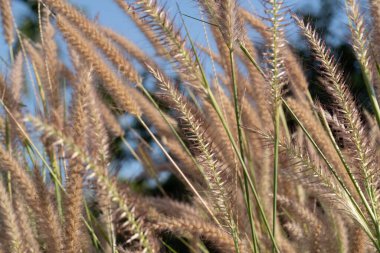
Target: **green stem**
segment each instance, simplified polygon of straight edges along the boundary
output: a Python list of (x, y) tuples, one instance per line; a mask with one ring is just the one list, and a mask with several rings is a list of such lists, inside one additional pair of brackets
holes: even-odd
[(9, 52), (10, 58), (12, 65), (14, 62), (14, 51), (12, 45), (9, 45)]
[[(378, 124), (378, 127), (380, 127), (380, 111), (379, 106), (373, 86), (371, 85), (369, 77), (370, 75), (366, 68), (361, 64), (361, 68), (363, 75), (364, 82), (374, 111), (375, 113), (375, 117)], [(377, 204), (377, 199), (375, 195), (375, 191), (377, 191), (372, 187), (374, 186), (373, 177), (369, 175), (365, 175), (366, 188), (369, 196), (371, 200), (371, 204), (374, 211), (374, 214), (376, 221), (378, 221), (377, 208), (378, 202)], [(377, 234), (379, 243), (380, 243), (380, 223), (378, 222), (377, 222), (376, 227)]]
[[(235, 66), (234, 58), (233, 49), (230, 49), (229, 54), (231, 69), (231, 74), (233, 86), (234, 101), (235, 115), (238, 133), (238, 137), (239, 141), (240, 151), (242, 155), (243, 160), (245, 163), (243, 144), (243, 135), (241, 127), (241, 122), (239, 106), (238, 97), (238, 89), (236, 81)], [(247, 176), (245, 172), (244, 174), (245, 188), (246, 197), (248, 202), (248, 206), (250, 206), (249, 189), (248, 190), (247, 180)], [(237, 244), (237, 240), (234, 239), (235, 247), (237, 252), (239, 252), (239, 249)], [(233, 230), (234, 238), (236, 237), (235, 233), (237, 232)], [(254, 231), (254, 230), (251, 223), (251, 230)], [(249, 216), (251, 216), (251, 213), (249, 213)], [(254, 234), (251, 235), (254, 236)]]
[[(9, 117), (5, 117), (5, 132), (6, 148), (9, 153), (12, 154), (11, 136), (11, 132), (10, 126)], [(10, 170), (9, 172), (8, 170), (6, 178), (8, 191), (9, 197), (12, 202), (12, 178)]]
[(324, 127), (327, 132), (330, 139), (341, 161), (344, 166), (346, 171), (350, 178), (350, 179), (354, 186), (361, 199), (375, 226), (377, 234), (379, 234), (378, 228), (379, 226), (379, 222), (378, 222), (376, 217), (375, 210), (372, 210), (358, 183), (350, 169), (338, 145), (335, 140), (332, 132), (329, 126), (326, 118), (323, 113), (320, 113), (321, 120)]
[(280, 109), (278, 105), (276, 105), (275, 110), (275, 121), (274, 144), (274, 164), (273, 185), (273, 235), (275, 236), (276, 223), (277, 207), (277, 201), (278, 181), (278, 175), (279, 155), (279, 147), (280, 117)]
[[(26, 140), (25, 139), (25, 144), (27, 151), (27, 152), (31, 158), (32, 163), (34, 164), (34, 159), (32, 159), (32, 151), (34, 151), (41, 160), (42, 162), (47, 168), (51, 175), (54, 182), (57, 182), (58, 187), (59, 187), (64, 194), (66, 194), (65, 188), (63, 186), (59, 180), (53, 169), (51, 168), (46, 160), (38, 149), (32, 141), (28, 134), (27, 133), (15, 118), (2, 99), (0, 99), (0, 103), (9, 116), (15, 123), (16, 125), (24, 136)], [(85, 218), (81, 214), (81, 218), (84, 222), (90, 231), (92, 235), (96, 237), (96, 234), (88, 224)]]
[(377, 102), (375, 91), (373, 87), (368, 80), (368, 78), (364, 77), (365, 81), (365, 84), (367, 92), (369, 96), (372, 107), (374, 111), (376, 120), (378, 124), (379, 129), (380, 127), (380, 109), (378, 101)]
[[(208, 95), (211, 102), (226, 132), (234, 150), (234, 151), (238, 158), (240, 163), (242, 166), (245, 174), (249, 175), (247, 166), (246, 166), (244, 161), (235, 142), (233, 138), (233, 136), (221, 111), (212, 92), (208, 86)], [(256, 200), (259, 211), (260, 214), (264, 222), (264, 224), (270, 237), (276, 251), (279, 252), (279, 250), (276, 242), (275, 241), (274, 237), (269, 225), (268, 221), (266, 217), (265, 212), (260, 199), (257, 191), (250, 177), (248, 176), (247, 177), (248, 184), (252, 191), (255, 199)]]
[[(142, 84), (137, 85), (137, 87), (143, 91), (143, 92), (152, 103), (158, 111), (165, 122), (169, 127), (174, 135), (191, 159), (194, 164), (197, 168), (202, 174), (204, 177), (204, 172), (203, 170), (193, 156), (182, 139), (179, 135), (177, 131), (174, 127), (169, 121), (156, 102), (150, 94)], [(216, 217), (206, 205), (205, 207), (207, 211), (211, 216), (216, 223), (216, 224), (220, 225), (220, 223)], [(186, 179), (182, 172), (179, 173), (184, 177), (184, 179), (187, 183), (187, 177)], [(141, 120), (141, 117), (136, 118)], [(176, 164), (172, 164), (176, 167), (177, 168)], [(171, 158), (171, 156), (169, 160), (173, 160)], [(192, 185), (190, 183), (190, 189)]]
[(265, 74), (259, 65), (251, 54), (245, 46), (240, 42), (240, 44), (239, 45), (244, 54), (245, 54), (250, 61), (256, 68), (264, 79), (266, 79), (266, 75)]
[[(6, 147), (8, 151), (12, 154), (11, 132), (9, 117), (6, 117), (5, 127), (6, 131), (5, 130), (6, 136), (5, 135), (6, 142)], [(12, 201), (12, 179), (11, 172), (9, 171), (7, 172), (7, 176), (6, 178), (8, 191), (10, 200)], [(13, 48), (11, 44), (8, 45), (10, 58), (12, 65), (14, 62), (14, 53)]]
[[(339, 176), (332, 165), (328, 160), (325, 155), (315, 142), (313, 138), (293, 111), (284, 99), (282, 99), (282, 101), (286, 108), (290, 113), (292, 117), (296, 120), (297, 124), (301, 127), (302, 130), (314, 147), (320, 156), (324, 161), (328, 167), (330, 172), (332, 173), (334, 177), (338, 182), (341, 187), (348, 197), (363, 221), (368, 227), (368, 224), (366, 220), (366, 218), (358, 204), (356, 202), (352, 195), (347, 188), (345, 184)], [(369, 228), (362, 227), (366, 230), (365, 231), (378, 250), (380, 251), (380, 247), (377, 243), (372, 234)]]
[[(241, 151), (243, 161), (245, 162), (244, 149), (243, 137), (243, 133), (241, 125), (241, 116), (238, 99), (238, 88), (236, 80), (235, 65), (233, 49), (230, 49), (229, 57), (230, 59), (231, 70), (231, 74), (233, 86), (234, 105), (235, 111), (235, 115), (238, 133), (239, 144), (240, 148), (240, 153)], [(250, 224), (251, 234), (255, 249), (257, 248), (257, 240), (255, 240), (256, 236), (256, 232), (254, 226), (252, 215), (251, 203), (248, 182), (247, 177), (248, 177), (247, 173), (244, 172), (244, 187), (246, 202)]]
[(58, 210), (62, 223), (64, 219), (63, 213), (62, 198), (62, 196), (61, 192), (58, 182), (62, 182), (62, 179), (59, 165), (58, 164), (56, 158), (56, 156), (53, 150), (52, 150), (48, 152), (52, 167), (54, 171), (57, 176), (58, 180), (56, 181), (54, 181), (55, 186), (55, 190), (57, 205)]
[(211, 216), (212, 217), (213, 217), (217, 224), (220, 224), (211, 210), (207, 203), (200, 195), (193, 185), (183, 173), (176, 163), (168, 153), (161, 143), (157, 138), (152, 132), (141, 117), (142, 116), (138, 116), (136, 117), (138, 121), (144, 128), (153, 139), (154, 141), (169, 160), (175, 168), (183, 178), (186, 183), (194, 193), (199, 199)]
[[(280, 23), (278, 14), (281, 4), (277, 0), (273, 0), (271, 4), (273, 9), (271, 11), (272, 15), (271, 19), (273, 31), (271, 46), (272, 53), (271, 68), (272, 73), (271, 80), (271, 88), (273, 92), (274, 118), (274, 157), (273, 164), (274, 167), (273, 182), (273, 235), (275, 238), (276, 230), (277, 204), (278, 178), (279, 156), (280, 121), (281, 101), (281, 81), (280, 77), (282, 64), (280, 57), (280, 44), (279, 31)], [(286, 121), (284, 123), (286, 126)]]
[[(92, 227), (93, 227), (93, 224), (90, 225), (88, 221), (83, 217), (83, 219), (87, 228), (89, 231), (95, 248), (99, 250), (100, 250), (101, 246), (101, 244), (94, 231)], [(92, 221), (96, 219), (91, 212), (91, 211), (86, 201), (83, 201), (84, 205), (85, 212), (87, 216), (87, 218), (92, 224)], [(103, 232), (103, 236), (104, 236), (108, 243), (110, 243), (108, 238), (106, 238), (106, 236), (103, 230), (99, 229), (100, 232)]]
[[(235, 142), (232, 134), (225, 119), (221, 110), (212, 92), (201, 63), (199, 58), (194, 44), (190, 36), (189, 37), (189, 32), (181, 14), (182, 22), (184, 25), (186, 33), (191, 45), (191, 47), (195, 56), (196, 62), (199, 68), (204, 86), (206, 94), (210, 100), (210, 101), (220, 120), (226, 132), (234, 150), (239, 160), (239, 161), (243, 168), (244, 172), (247, 176), (248, 184), (252, 191), (259, 210), (260, 215), (261, 215), (268, 233), (273, 244), (276, 252), (279, 252), (279, 249), (276, 243), (271, 230), (262, 205), (257, 191), (250, 177), (249, 176), (248, 169)], [(182, 13), (177, 3), (177, 7), (180, 13)]]

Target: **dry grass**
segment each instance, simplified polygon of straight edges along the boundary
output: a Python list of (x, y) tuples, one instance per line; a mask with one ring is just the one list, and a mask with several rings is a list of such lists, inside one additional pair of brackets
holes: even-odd
[[(370, 28), (357, 0), (346, 0), (346, 7), (353, 48), (362, 72), (371, 107), (369, 111), (359, 103), (349, 89), (349, 81), (330, 51), (311, 25), (294, 16), (288, 17), (283, 1), (265, 0), (267, 21), (240, 7), (237, 0), (196, 0), (210, 28), (208, 36), (218, 42), (215, 49), (198, 45), (190, 37), (181, 13), (173, 20), (168, 12), (154, 0), (114, 1), (142, 32), (155, 50), (155, 55), (173, 66), (169, 72), (152, 56), (123, 36), (89, 19), (66, 0), (42, 0), (39, 5), (40, 43), (25, 39), (14, 24), (11, 1), (0, 0), (0, 10), (5, 41), (10, 48), (9, 67), (0, 77), (1, 106), (0, 139), (0, 252), (71, 252), (176, 252), (170, 241), (177, 240), (191, 252), (351, 252), (380, 252), (380, 176), (378, 171), (380, 162), (380, 111), (375, 87), (379, 87), (380, 73), (376, 70), (380, 15), (377, 1), (370, 1), (372, 20)], [(158, 182), (158, 174), (167, 170), (186, 187), (186, 201), (175, 200), (158, 184), (162, 197), (152, 197), (137, 191), (132, 182), (121, 182), (113, 169), (112, 149), (117, 138), (144, 169), (144, 173)], [(284, 23), (294, 22), (308, 42), (319, 69), (321, 84), (329, 102), (322, 104), (311, 97), (302, 64), (285, 38)], [(144, 129), (145, 137), (133, 129), (124, 130), (117, 119), (120, 114), (126, 115)], [(65, 65), (59, 54), (55, 36), (61, 34), (69, 49), (70, 66)], [(265, 52), (260, 52), (247, 33), (250, 28), (256, 30), (265, 43)], [(200, 59), (202, 53), (212, 60), (214, 74), (210, 77)], [(141, 68), (155, 81), (155, 88), (145, 86)], [(153, 150), (161, 152), (164, 164), (156, 164)], [(21, 49), (14, 57), (13, 46), (16, 42), (21, 44)], [(34, 94), (32, 100), (23, 92), (26, 88)], [(21, 104), (33, 103), (32, 112)], [(139, 145), (130, 145), (131, 135)], [(150, 137), (153, 146), (144, 139)]]

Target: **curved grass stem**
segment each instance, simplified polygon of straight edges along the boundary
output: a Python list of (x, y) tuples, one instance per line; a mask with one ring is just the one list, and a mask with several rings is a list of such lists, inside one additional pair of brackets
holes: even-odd
[[(235, 65), (233, 49), (230, 49), (229, 53), (229, 57), (231, 69), (231, 74), (233, 86), (234, 105), (236, 122), (238, 132), (238, 136), (240, 151), (241, 152), (243, 161), (245, 162), (244, 147), (244, 138), (242, 129), (241, 124), (241, 114), (239, 105), (238, 94), (238, 88), (236, 80)], [(243, 174), (244, 180), (244, 189), (245, 195), (248, 214), (249, 218), (252, 240), (255, 250), (257, 247), (257, 241), (255, 240), (256, 236), (256, 232), (254, 226), (252, 215), (251, 202), (248, 184), (248, 174), (244, 172)]]
[(376, 239), (372, 234), (370, 230), (368, 222), (365, 215), (356, 201), (348, 189), (345, 184), (339, 176), (334, 168), (325, 155), (315, 142), (313, 138), (293, 111), (284, 99), (282, 99), (282, 101), (286, 108), (297, 123), (301, 128), (304, 133), (312, 144), (317, 152), (326, 164), (328, 166), (329, 170), (342, 188), (345, 193), (348, 197), (351, 203), (360, 217), (359, 217), (366, 226), (367, 227), (363, 227), (368, 236), (374, 244), (376, 248), (380, 251), (380, 246), (376, 240)]
[(380, 243), (379, 238), (379, 222), (376, 215), (376, 209), (372, 209), (359, 185), (352, 172), (352, 171), (346, 161), (338, 145), (336, 142), (332, 132), (329, 126), (326, 118), (323, 113), (320, 113), (321, 121), (336, 151), (341, 161), (344, 166), (346, 171), (358, 194), (359, 194), (360, 198), (369, 214), (372, 221), (375, 227), (379, 243)]
[[(183, 16), (181, 15), (182, 23), (183, 23), (186, 33), (191, 45), (195, 58), (197, 64), (200, 70), (203, 81), (206, 94), (218, 116), (219, 120), (220, 120), (232, 146), (234, 151), (238, 158), (239, 162), (243, 168), (243, 172), (247, 175), (248, 184), (252, 192), (258, 207), (260, 215), (263, 219), (264, 225), (269, 235), (270, 239), (274, 246), (275, 252), (280, 252), (271, 230), (261, 201), (255, 186), (252, 180), (249, 176), (248, 169), (240, 152), (235, 142), (235, 141), (221, 110), (212, 91), (201, 63), (199, 58), (194, 44), (190, 36), (189, 37), (189, 32), (187, 27), (183, 19)], [(180, 15), (181, 13), (178, 4), (177, 5)]]

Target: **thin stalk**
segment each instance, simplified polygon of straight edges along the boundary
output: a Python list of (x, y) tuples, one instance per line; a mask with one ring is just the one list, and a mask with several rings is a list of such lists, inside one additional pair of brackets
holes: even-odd
[[(325, 155), (315, 142), (313, 138), (293, 111), (284, 99), (282, 99), (282, 102), (295, 120), (314, 147), (318, 153), (324, 161), (328, 167), (330, 172), (332, 173), (334, 177), (347, 195), (351, 202), (354, 206), (356, 210), (365, 224), (368, 226), (368, 224), (366, 220), (366, 218), (360, 207), (356, 202), (352, 195), (347, 188), (344, 183), (335, 170), (331, 163), (330, 163)], [(369, 228), (370, 227), (367, 228), (363, 227), (368, 236), (374, 244), (376, 248), (380, 251), (380, 245), (378, 245)]]
[[(240, 42), (240, 44), (239, 45), (244, 54), (249, 60), (256, 68), (259, 72), (261, 76), (265, 79), (266, 79), (266, 76), (264, 72), (245, 46)], [(290, 131), (287, 125), (286, 118), (282, 107), (281, 105), (280, 112), (280, 116), (281, 120), (283, 123), (285, 130), (286, 135), (289, 140), (290, 138)], [(313, 101), (312, 100), (310, 95), (308, 91), (309, 96), (308, 94), (309, 101)], [(311, 105), (313, 105), (312, 102)]]
[(162, 239), (160, 239), (161, 242), (170, 252), (175, 253), (179, 253), (175, 250), (168, 244)]
[(9, 49), (9, 54), (12, 65), (14, 61), (14, 51), (12, 45), (8, 45)]
[[(236, 80), (235, 64), (233, 48), (229, 50), (229, 55), (231, 70), (231, 74), (233, 86), (234, 105), (236, 122), (238, 132), (238, 136), (240, 151), (241, 152), (243, 161), (245, 162), (244, 147), (244, 138), (242, 129), (241, 124), (241, 116), (238, 97), (238, 88)], [(257, 243), (256, 239), (255, 241), (256, 233), (252, 217), (251, 201), (250, 196), (248, 182), (247, 177), (248, 177), (247, 173), (244, 172), (244, 188), (247, 208), (250, 224), (251, 234), (252, 238), (252, 242)], [(255, 248), (258, 246), (254, 244)]]
[(274, 125), (275, 129), (274, 136), (274, 164), (273, 185), (273, 234), (274, 238), (275, 236), (276, 226), (277, 206), (277, 201), (278, 181), (278, 176), (279, 156), (279, 141), (280, 135), (279, 137), (280, 131), (280, 110), (279, 105), (275, 105), (275, 112)]
[[(380, 127), (380, 111), (379, 106), (373, 86), (371, 85), (368, 72), (365, 67), (361, 64), (360, 63), (362, 74), (363, 72), (363, 77), (368, 94), (369, 94), (371, 103), (375, 113), (375, 117), (378, 124), (378, 127)], [(366, 177), (366, 188), (371, 201), (372, 208), (374, 212), (374, 216), (377, 222), (376, 225), (376, 229), (379, 242), (380, 244), (380, 224), (378, 218), (377, 211), (376, 213), (377, 207), (377, 200), (375, 196), (375, 189), (372, 187), (374, 186), (373, 177), (369, 175), (365, 175)]]
[(264, 72), (256, 61), (245, 46), (240, 42), (239, 45), (244, 54), (247, 56), (250, 61), (256, 68), (264, 79), (266, 79), (266, 76)]
[(199, 111), (199, 112), (203, 112), (203, 110), (193, 91), (187, 86), (185, 86), (185, 89), (187, 93), (191, 99), (194, 103), (196, 107)]
[(379, 104), (377, 100), (376, 95), (374, 88), (369, 81), (367, 76), (365, 73), (365, 69), (364, 71), (362, 65), (361, 67), (363, 74), (364, 81), (366, 88), (367, 92), (369, 96), (372, 107), (374, 111), (375, 116), (379, 129), (380, 127), (380, 109)]
[[(273, 228), (272, 226), (273, 233), (273, 237), (275, 235), (277, 204), (278, 179), (278, 174), (279, 152), (279, 139), (280, 123), (280, 119), (282, 120), (285, 127), (288, 139), (290, 137), (289, 130), (287, 127), (286, 120), (281, 104), (277, 104), (277, 101), (274, 101), (275, 105), (275, 110), (274, 127), (275, 131), (274, 140), (274, 164), (273, 187)], [(252, 56), (245, 46), (240, 42), (240, 47), (243, 52), (248, 58), (250, 61), (257, 69), (264, 79), (266, 79), (265, 74), (259, 65)], [(278, 93), (274, 99), (277, 100)]]
[[(234, 150), (234, 151), (238, 158), (240, 163), (242, 166), (245, 174), (249, 175), (248, 173), (248, 169), (246, 165), (233, 138), (233, 136), (230, 130), (219, 106), (217, 103), (215, 98), (210, 88), (208, 88), (208, 95), (211, 102), (228, 136)], [(268, 221), (266, 217), (265, 212), (260, 199), (257, 191), (250, 177), (248, 176), (247, 178), (248, 184), (252, 191), (259, 210), (259, 212), (264, 222), (264, 224), (270, 237), (276, 251), (279, 252), (279, 250), (276, 242), (275, 241), (274, 237), (269, 225)]]
[[(7, 113), (15, 123), (16, 125), (24, 136), (26, 140), (25, 144), (27, 149), (28, 154), (31, 156), (31, 150), (33, 150), (38, 156), (46, 167), (50, 173), (54, 182), (57, 182), (57, 184), (60, 189), (65, 194), (67, 193), (66, 192), (63, 186), (59, 180), (58, 179), (54, 171), (50, 166), (46, 160), (38, 149), (34, 144), (27, 133), (14, 117), (13, 115), (4, 103), (2, 99), (0, 99), (0, 103), (3, 107)], [(95, 233), (93, 229), (89, 226), (82, 214), (81, 218), (84, 222), (88, 228), (91, 234), (97, 238)]]
[(231, 72), (233, 86), (234, 106), (236, 122), (238, 133), (238, 137), (240, 150), (242, 157), (243, 160), (245, 160), (244, 153), (243, 134), (241, 126), (241, 118), (239, 105), (238, 98), (238, 89), (236, 81), (235, 64), (234, 58), (234, 54), (232, 49), (230, 49), (229, 58), (230, 58)]
[[(249, 216), (249, 220), (250, 224), (251, 234), (253, 245), (253, 252), (258, 253), (260, 252), (258, 242), (257, 233), (255, 228), (254, 221), (252, 205), (249, 192), (246, 194), (245, 199), (246, 208), (248, 210)], [(251, 173), (253, 181), (257, 183), (255, 175), (253, 156), (252, 152), (247, 152), (247, 161), (248, 165), (251, 169)], [(249, 189), (248, 180), (245, 180), (244, 184), (245, 188), (245, 189)], [(246, 150), (250, 150), (249, 145), (247, 140), (245, 138)], [(249, 198), (249, 203), (246, 199), (247, 198)]]
[[(162, 111), (159, 107), (155, 100), (153, 98), (143, 85), (138, 85), (138, 86), (152, 103), (158, 111), (165, 122), (170, 128), (172, 132), (185, 150), (185, 151), (189, 156), (192, 160), (194, 164), (197, 168), (202, 174), (203, 176), (203, 170), (193, 156), (174, 127), (169, 121)], [(216, 224), (220, 225), (220, 223), (216, 217), (206, 205), (205, 207), (213, 219), (216, 223)], [(180, 171), (179, 171), (180, 175), (185, 178), (183, 179), (187, 182), (188, 180), (184, 174)], [(180, 169), (174, 162), (173, 164), (177, 170), (180, 170)], [(172, 161), (172, 158), (170, 157), (169, 161)], [(191, 184), (188, 186), (192, 186)]]
[[(87, 221), (87, 220), (83, 218), (83, 219), (85, 222), (86, 226), (89, 231), (91, 235), (92, 240), (95, 247), (95, 248), (99, 250), (101, 248), (101, 244), (94, 231), (92, 227)], [(93, 217), (93, 213), (92, 215), (91, 211), (88, 206), (86, 201), (84, 201), (84, 204), (85, 212), (89, 221), (92, 221)], [(105, 239), (109, 242), (108, 238)]]
[(372, 210), (358, 183), (350, 169), (337, 143), (336, 142), (332, 132), (329, 126), (326, 118), (323, 113), (320, 113), (322, 123), (329, 136), (330, 140), (332, 143), (336, 151), (339, 156), (341, 161), (344, 166), (347, 173), (349, 175), (350, 179), (354, 185), (355, 189), (358, 193), (360, 197), (360, 198), (365, 206), (368, 213), (369, 213), (372, 220), (376, 228), (376, 231), (379, 238), (379, 230), (378, 232), (379, 223), (376, 217), (375, 210)]
[[(253, 251), (254, 253), (258, 253), (259, 252), (259, 248), (258, 244), (256, 231), (251, 229), (251, 234), (253, 246)], [(246, 207), (250, 214), (252, 214), (252, 207), (251, 203), (247, 201), (247, 195), (248, 195), (249, 198), (249, 194), (246, 194), (245, 194), (244, 198)], [(249, 221), (254, 227), (253, 217), (252, 215), (249, 215)], [(239, 179), (239, 183), (241, 188), (243, 188), (243, 182), (242, 183), (240, 176)], [(247, 186), (244, 185), (244, 187), (247, 187), (248, 189), (248, 180), (247, 182)], [(246, 184), (246, 181), (244, 181), (244, 184)]]
[[(277, 0), (273, 0), (271, 4), (272, 8), (270, 11), (272, 15), (271, 16), (271, 22), (273, 27), (272, 34), (271, 48), (273, 56), (271, 58), (271, 69), (272, 73), (270, 83), (273, 94), (274, 118), (274, 157), (273, 164), (274, 168), (273, 179), (273, 212), (272, 210), (273, 218), (273, 235), (275, 238), (276, 232), (277, 203), (278, 179), (279, 155), (280, 121), (281, 95), (281, 68), (283, 64), (280, 58), (280, 30), (279, 12), (281, 4)], [(274, 253), (274, 247), (273, 250)]]
[[(196, 61), (201, 72), (202, 81), (203, 81), (206, 94), (210, 100), (210, 101), (220, 120), (227, 134), (233, 148), (245, 173), (249, 175), (248, 169), (234, 140), (233, 136), (231, 132), (220, 108), (214, 96), (205, 74), (204, 70), (201, 63), (196, 50), (194, 43), (189, 35), (189, 32), (182, 15), (180, 15), (184, 26), (194, 54)], [(248, 184), (252, 191), (256, 202), (259, 209), (259, 212), (263, 220), (268, 233), (276, 251), (276, 252), (280, 252), (276, 242), (274, 238), (270, 228), (260, 199), (257, 191), (250, 177), (247, 176)], [(177, 3), (177, 6), (180, 14), (182, 13)]]
[(8, 114), (12, 119), (20, 130), (28, 142), (28, 143), (37, 154), (43, 163), (47, 168), (51, 174), (52, 176), (53, 181), (57, 181), (57, 183), (61, 189), (64, 189), (62, 185), (54, 171), (50, 166), (46, 160), (38, 149), (34, 144), (27, 133), (26, 132), (23, 128), (17, 121), (6, 105), (5, 105), (3, 100), (1, 99), (0, 98), (0, 103)]
[(366, 24), (364, 18), (360, 13), (360, 6), (358, 1), (352, 0), (345, 0), (346, 9), (346, 13), (348, 18), (348, 24), (350, 28), (352, 40), (354, 51), (360, 65), (361, 70), (366, 88), (379, 128), (380, 126), (380, 110), (373, 85), (370, 83), (374, 80), (371, 77), (371, 57), (368, 52), (368, 48), (370, 45), (368, 39), (366, 35), (367, 31), (365, 31)]
[[(10, 117), (6, 117), (5, 120), (5, 135), (6, 145), (6, 149), (12, 154), (11, 138), (10, 127), (10, 123), (8, 119)], [(10, 201), (11, 200), (12, 202), (12, 180), (11, 173), (9, 170), (6, 174), (7, 187)]]
[[(141, 159), (138, 159), (141, 164), (143, 165), (147, 172), (150, 177), (152, 177), (157, 185), (156, 187), (157, 187), (160, 192), (163, 196), (164, 197), (169, 197), (163, 188), (161, 183), (158, 178), (156, 171), (153, 166), (151, 161), (149, 155), (146, 154), (146, 152), (144, 152), (142, 148), (138, 148), (140, 149), (141, 157)], [(130, 144), (129, 146), (131, 147)], [(133, 152), (135, 153), (134, 150)], [(127, 145), (127, 142), (126, 143)]]
[(138, 116), (136, 117), (138, 121), (145, 129), (159, 147), (164, 154), (172, 164), (178, 172), (183, 178), (190, 188), (199, 199), (209, 213), (214, 219), (217, 223), (218, 225), (219, 223), (215, 216), (206, 202), (188, 179), (183, 173), (176, 163), (168, 153), (161, 143), (157, 138), (151, 131), (144, 121), (141, 117), (142, 116)]
[[(186, 246), (189, 250), (189, 251), (195, 253), (200, 251), (195, 250), (197, 249), (188, 243), (190, 242), (188, 242), (183, 238), (178, 237), (180, 236), (176, 236), (178, 240)], [(201, 245), (197, 244), (199, 245), (197, 245), (199, 250), (200, 250), (204, 253), (206, 253), (204, 249), (201, 248)], [(208, 250), (207, 253), (209, 253)]]
[[(56, 155), (53, 150), (49, 150), (48, 152), (50, 162), (51, 160), (51, 165), (54, 171), (57, 176), (57, 180), (60, 182), (62, 181), (60, 169), (59, 165), (57, 162)], [(60, 188), (58, 184), (56, 182), (55, 185), (55, 190), (57, 206), (59, 214), (62, 223), (64, 221), (63, 210), (62, 200), (62, 196)]]
[(142, 164), (142, 161), (138, 155), (128, 141), (122, 136), (121, 139), (123, 143), (131, 153), (134, 158)]
[[(241, 121), (239, 105), (238, 98), (238, 89), (236, 81), (235, 68), (233, 49), (229, 49), (229, 54), (231, 69), (231, 73), (233, 85), (234, 105), (236, 121), (237, 126), (240, 151), (241, 152), (243, 161), (245, 162), (244, 154), (243, 135), (241, 127)], [(249, 189), (248, 190), (247, 180), (247, 176), (244, 172), (245, 192), (247, 196), (248, 206), (250, 206)], [(234, 237), (238, 237), (236, 231), (233, 231), (232, 230), (233, 234), (236, 252), (240, 252), (238, 246), (238, 240)], [(251, 216), (251, 213), (249, 213), (249, 216)], [(251, 226), (251, 230), (253, 229)]]
[(291, 136), (289, 128), (287, 122), (284, 110), (283, 109), (282, 105), (281, 104), (279, 109), (280, 111), (280, 121), (281, 119), (283, 129), (285, 133), (285, 135), (288, 141), (292, 140), (291, 139)]
[[(56, 182), (61, 182), (60, 171), (59, 167), (56, 161), (56, 157), (54, 151), (55, 150), (47, 150), (48, 155), (54, 172), (58, 180), (54, 180), (55, 193), (57, 198), (56, 198), (59, 214), (61, 221), (63, 221), (63, 213), (62, 198), (58, 183)], [(42, 85), (41, 80), (36, 67), (34, 63), (32, 61), (32, 66), (34, 70), (37, 83), (40, 97), (42, 102), (45, 117), (48, 117), (49, 114), (48, 109), (48, 105), (47, 105), (45, 93)]]
[[(12, 154), (11, 134), (10, 123), (7, 116), (6, 117), (5, 120), (5, 131), (6, 137), (5, 135), (6, 143), (6, 147), (8, 151)], [(8, 190), (9, 198), (12, 202), (12, 178), (11, 173), (9, 170), (7, 173), (6, 181)], [(11, 64), (15, 63), (14, 62), (14, 53), (13, 48), (11, 44), (8, 45)]]
[[(279, 142), (280, 120), (282, 121), (285, 128), (286, 135), (289, 140), (290, 138), (290, 132), (288, 128), (284, 112), (280, 103), (278, 106), (275, 100), (276, 105), (275, 106), (275, 111), (274, 126), (275, 130), (274, 147), (274, 169), (273, 184), (274, 182), (273, 191), (273, 235), (275, 236), (276, 217), (277, 207), (278, 175), (278, 168), (279, 146), (278, 148)], [(248, 58), (250, 61), (257, 69), (264, 79), (267, 79), (264, 72), (245, 46), (240, 42), (240, 47), (243, 52)], [(277, 93), (276, 96), (277, 98)]]

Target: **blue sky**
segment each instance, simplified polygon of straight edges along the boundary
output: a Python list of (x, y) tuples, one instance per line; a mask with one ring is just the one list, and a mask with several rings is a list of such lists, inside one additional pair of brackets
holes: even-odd
[[(149, 45), (140, 34), (136, 28), (130, 23), (128, 18), (117, 6), (112, 0), (71, 0), (72, 3), (85, 10), (86, 13), (91, 19), (98, 18), (100, 24), (112, 28), (116, 31), (132, 40), (143, 48), (149, 50)], [(159, 2), (166, 3), (167, 10), (174, 16), (177, 12), (176, 3), (178, 2), (183, 12), (194, 17), (200, 17), (200, 13), (195, 0), (165, 0)], [(186, 23), (190, 29), (192, 38), (197, 41), (204, 43), (205, 37), (201, 22), (186, 18)], [(24, 16), (29, 14), (27, 10), (18, 0), (12, 0), (13, 9), (16, 20), (19, 23)], [(240, 3), (249, 10), (263, 15), (262, 9), (261, 0), (241, 0)], [(310, 5), (318, 9), (318, 1), (300, 0), (287, 0), (285, 5), (290, 6), (294, 9), (307, 5)], [(2, 33), (0, 36), (0, 57), (7, 60), (8, 54), (8, 50), (3, 42)]]
[[(127, 16), (119, 9), (113, 0), (69, 0), (70, 2), (84, 10), (88, 17), (92, 19), (97, 18), (100, 24), (111, 28), (133, 41), (148, 52), (151, 52), (149, 44), (134, 26), (130, 22)], [(165, 4), (166, 8), (174, 17), (177, 12), (176, 2), (180, 5), (182, 12), (200, 19), (201, 15), (195, 0), (158, 0), (161, 4)], [(305, 8), (309, 11), (315, 11), (319, 9), (319, 4), (320, 0), (285, 0), (285, 5), (291, 9), (291, 11), (295, 11), (300, 8)], [(201, 22), (193, 20), (189, 18), (185, 18), (186, 23), (190, 30), (192, 39), (202, 44), (205, 44), (205, 34)], [(248, 10), (259, 15), (264, 16), (263, 11), (262, 0), (239, 0), (239, 3)], [(19, 0), (11, 0), (16, 21), (20, 23), (25, 15), (28, 15), (28, 11)], [(333, 27), (334, 34), (338, 34), (339, 39), (344, 38), (346, 29), (340, 29), (342, 21), (345, 22), (341, 17), (345, 15), (341, 15), (336, 20), (336, 27)], [(4, 42), (3, 34), (0, 33), (0, 57), (7, 61), (9, 52)], [(296, 33), (294, 27), (290, 26), (288, 34), (293, 40)], [(2, 63), (0, 61), (0, 71), (4, 70)], [(133, 2), (133, 0), (125, 0), (129, 2)], [(339, 13), (344, 13), (343, 9)], [(177, 21), (180, 21), (177, 15)]]
[[(70, 0), (73, 4), (83, 9), (90, 19), (97, 19), (100, 24), (110, 28), (130, 39), (140, 47), (148, 52), (152, 52), (150, 45), (133, 25), (128, 18), (117, 6), (112, 0)], [(200, 12), (195, 0), (163, 0), (166, 2), (166, 6), (173, 17), (177, 12), (176, 2), (178, 2), (183, 13), (197, 18), (201, 18)], [(191, 36), (193, 40), (205, 45), (205, 33), (201, 22), (189, 18), (185, 18), (186, 24), (190, 30)], [(291, 7), (292, 11), (307, 6), (308, 9), (313, 10), (318, 10), (318, 0), (286, 0), (286, 5)], [(263, 16), (262, 4), (260, 4), (261, 0), (241, 0), (240, 2), (248, 10)], [(28, 11), (18, 0), (12, 0), (14, 14), (17, 22), (19, 23), (25, 15), (28, 15)], [(6, 61), (9, 59), (7, 46), (5, 45), (3, 36), (1, 32), (0, 37), (0, 57)], [(127, 176), (130, 173), (128, 177), (132, 174), (137, 174), (139, 170), (127, 170)], [(295, 35), (294, 29), (290, 27), (289, 35)], [(4, 65), (0, 60), (0, 71), (4, 71)], [(59, 39), (62, 49), (62, 40)], [(63, 49), (62, 54), (66, 53)], [(177, 21), (179, 21), (179, 17), (177, 16)], [(133, 165), (131, 167), (137, 167)]]

